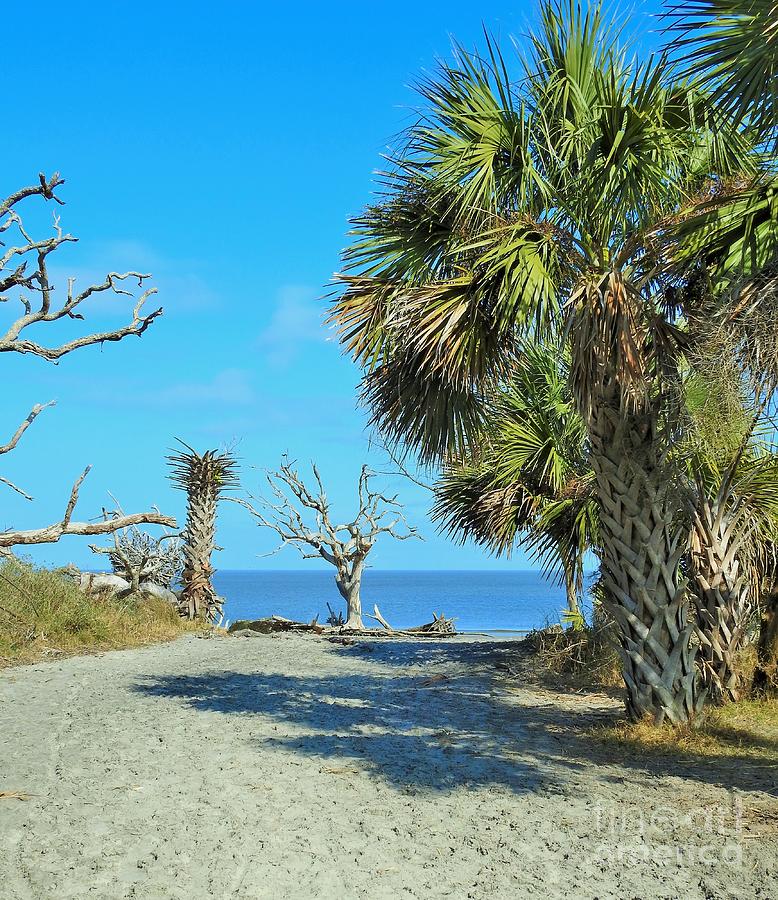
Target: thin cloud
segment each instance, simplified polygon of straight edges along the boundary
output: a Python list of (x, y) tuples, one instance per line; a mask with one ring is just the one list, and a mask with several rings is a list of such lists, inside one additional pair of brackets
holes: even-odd
[(322, 306), (317, 300), (317, 292), (311, 288), (298, 285), (288, 285), (281, 288), (268, 324), (260, 333), (257, 339), (257, 346), (264, 351), (266, 360), (270, 366), (281, 369), (287, 368), (299, 359), (306, 349), (312, 345), (323, 344), (326, 340), (326, 331), (322, 323)]
[(189, 406), (194, 405), (247, 406), (253, 404), (257, 398), (247, 371), (240, 369), (227, 369), (218, 373), (209, 381), (184, 381), (168, 385), (148, 397), (158, 405)]

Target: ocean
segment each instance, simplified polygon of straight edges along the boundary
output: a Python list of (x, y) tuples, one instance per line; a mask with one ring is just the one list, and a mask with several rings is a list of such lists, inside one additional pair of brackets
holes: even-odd
[[(538, 573), (529, 571), (393, 571), (367, 570), (364, 575), (361, 593), (364, 612), (373, 612), (373, 604), (377, 603), (383, 616), (397, 629), (431, 622), (433, 612), (454, 618), (459, 631), (517, 631), (530, 629), (558, 621), (565, 604), (564, 590)], [(218, 592), (226, 598), (225, 617), (230, 620), (263, 618), (274, 614), (300, 621), (311, 621), (316, 615), (323, 624), (328, 617), (327, 602), (336, 611), (345, 609), (345, 604), (338, 593), (332, 572), (312, 569), (283, 571), (259, 570), (218, 571), (213, 580)], [(378, 626), (375, 622), (366, 619), (366, 624)]]

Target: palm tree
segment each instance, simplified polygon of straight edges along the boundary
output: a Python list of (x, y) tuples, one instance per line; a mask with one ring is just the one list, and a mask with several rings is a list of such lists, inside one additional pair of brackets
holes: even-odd
[(746, 394), (736, 365), (717, 342), (716, 348), (707, 348), (685, 380), (683, 433), (673, 455), (687, 473), (692, 511), (690, 541), (689, 572), (695, 612), (695, 631), (700, 645), (697, 660), (708, 695), (716, 702), (739, 699), (744, 688), (736, 657), (744, 646), (758, 591), (758, 573), (763, 555), (778, 522), (778, 458), (766, 437), (760, 410)]
[(571, 1), (542, 6), (540, 33), (523, 59), (523, 78), (512, 83), (497, 48), (489, 40), (486, 60), (456, 49), (456, 60), (420, 86), (427, 105), (419, 124), (411, 128), (384, 179), (384, 199), (355, 220), (355, 241), (347, 253), (343, 287), (331, 311), (344, 345), (366, 370), (362, 396), (372, 409), (372, 421), (390, 438), (405, 441), (427, 459), (461, 455), (469, 434), (480, 429), (485, 412), (483, 397), (508, 380), (523, 346), (561, 334), (570, 353), (570, 387), (585, 425), (599, 511), (604, 585), (619, 629), (629, 716), (681, 722), (693, 717), (697, 704), (685, 584), (678, 570), (686, 543), (675, 514), (678, 501), (666, 470), (663, 436), (664, 383), (684, 346), (674, 280), (663, 276), (667, 255), (662, 229), (713, 177), (756, 171), (747, 139), (727, 126), (702, 93), (671, 82), (663, 61), (632, 64), (618, 46), (618, 28), (604, 20), (598, 5), (584, 11)]
[(696, 632), (700, 644), (698, 658), (704, 685), (715, 702), (740, 699), (744, 688), (737, 665), (737, 655), (744, 645), (756, 595), (754, 574), (759, 548), (773, 528), (778, 501), (778, 459), (772, 454), (750, 454), (732, 463), (722, 475), (717, 490), (706, 490), (706, 485), (700, 481), (691, 542), (691, 568), (696, 614)]
[(512, 383), (494, 399), (482, 433), (471, 438), (465, 459), (449, 461), (434, 488), (436, 498), (431, 517), (451, 536), (463, 541), (469, 538), (498, 555), (511, 553), (516, 544), (526, 546), (542, 563), (546, 573), (559, 578), (565, 586), (569, 616), (578, 617), (585, 555), (597, 545), (597, 517), (593, 480), (586, 453), (584, 423), (576, 412), (567, 377), (567, 365), (552, 345), (529, 346), (517, 366)]
[(224, 492), (238, 485), (237, 462), (230, 452), (207, 451), (201, 454), (182, 442), (184, 450), (168, 457), (171, 466), (173, 483), (187, 492), (187, 517), (184, 532), (184, 564), (182, 576), (181, 608), (189, 619), (201, 618), (217, 620), (220, 610), (220, 602), (211, 580), (215, 571), (211, 563), (211, 557), (215, 547), (216, 515), (218, 502)]
[[(706, 252), (713, 251), (728, 301), (722, 318), (735, 334), (735, 350), (745, 372), (750, 375), (755, 393), (766, 407), (778, 384), (778, 217), (776, 211), (778, 185), (774, 165), (766, 175), (739, 185), (736, 192), (708, 198), (681, 227), (682, 248), (693, 259), (704, 245)], [(774, 0), (698, 0), (669, 8), (676, 34), (668, 49), (679, 58), (679, 67), (686, 76), (712, 87), (716, 101), (734, 121), (739, 122), (773, 153), (778, 149), (778, 6)], [(762, 620), (754, 688), (758, 694), (769, 690), (770, 675), (778, 658), (778, 606), (775, 589), (775, 543), (769, 541), (757, 556), (755, 571), (763, 574), (768, 587), (761, 598)]]

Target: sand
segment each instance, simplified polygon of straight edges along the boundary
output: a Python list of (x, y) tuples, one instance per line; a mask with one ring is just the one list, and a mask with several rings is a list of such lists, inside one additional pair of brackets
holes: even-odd
[(513, 657), (515, 644), (459, 638), (449, 642), (369, 641), (346, 647), (312, 636), (278, 635), (251, 638), (182, 638), (174, 643), (16, 668), (0, 672), (0, 790), (29, 794), (28, 799), (0, 798), (0, 897), (5, 898), (275, 898), (671, 898), (778, 897), (776, 770), (752, 764), (689, 768), (634, 759), (610, 760), (585, 729), (618, 713), (618, 700), (599, 695), (567, 696), (521, 685), (494, 664)]

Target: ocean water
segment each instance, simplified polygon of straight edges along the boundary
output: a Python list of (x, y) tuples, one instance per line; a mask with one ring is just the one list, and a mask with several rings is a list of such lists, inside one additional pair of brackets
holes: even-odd
[[(373, 604), (377, 603), (383, 616), (397, 629), (431, 622), (433, 612), (455, 618), (458, 631), (525, 630), (558, 621), (565, 604), (564, 591), (560, 586), (531, 571), (391, 571), (367, 570), (364, 575), (361, 593), (364, 612), (373, 612)], [(311, 621), (317, 614), (322, 624), (328, 618), (327, 601), (336, 611), (346, 609), (330, 571), (312, 570), (294, 571), (229, 570), (217, 572), (213, 580), (218, 592), (226, 599), (225, 615), (228, 620), (261, 618), (275, 614), (301, 621)], [(366, 624), (378, 625), (366, 619)]]

